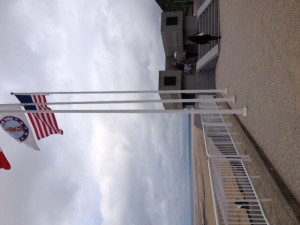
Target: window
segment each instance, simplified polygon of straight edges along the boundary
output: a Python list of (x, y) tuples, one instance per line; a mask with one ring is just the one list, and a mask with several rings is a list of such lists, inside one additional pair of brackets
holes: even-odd
[(178, 17), (167, 17), (166, 20), (166, 24), (167, 26), (172, 25), (177, 25), (178, 23)]
[(176, 86), (176, 77), (174, 76), (170, 76), (172, 77), (164, 77), (164, 85), (167, 86)]

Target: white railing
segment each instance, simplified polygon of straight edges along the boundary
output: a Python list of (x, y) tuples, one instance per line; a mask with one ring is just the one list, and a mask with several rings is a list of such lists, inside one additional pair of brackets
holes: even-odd
[[(235, 158), (244, 158), (248, 159), (248, 156), (240, 155), (234, 142), (231, 134), (229, 131), (228, 126), (231, 126), (231, 124), (225, 122), (221, 114), (209, 114), (207, 115), (202, 115), (201, 120), (203, 129), (205, 146), (206, 148), (206, 152), (209, 157), (223, 157), (225, 156)], [(216, 110), (221, 108), (217, 105), (216, 102), (201, 102), (199, 105), (199, 109), (214, 109)], [(214, 98), (211, 96), (206, 96), (200, 96), (197, 98)]]
[[(225, 122), (221, 114), (209, 114), (205, 115), (201, 115), (201, 120), (205, 146), (208, 162), (209, 175), (210, 179), (215, 217), (217, 225), (222, 224), (229, 225), (242, 224), (261, 224), (259, 225), (269, 224), (261, 204), (261, 199), (259, 199), (251, 180), (251, 178), (245, 168), (243, 160), (249, 160), (249, 156), (239, 154), (237, 147), (228, 128), (231, 124)], [(199, 103), (199, 109), (222, 109), (214, 102), (203, 102)], [(213, 96), (207, 95), (199, 96), (197, 98), (213, 98)]]
[(208, 163), (210, 172), (214, 197), (216, 208), (216, 213), (218, 224), (269, 224), (262, 208), (260, 200), (256, 193), (251, 180), (247, 172), (241, 159), (208, 159)]

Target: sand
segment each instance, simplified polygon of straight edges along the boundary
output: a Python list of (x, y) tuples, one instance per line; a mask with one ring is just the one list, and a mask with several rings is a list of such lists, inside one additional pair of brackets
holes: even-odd
[[(212, 195), (209, 177), (207, 158), (205, 151), (204, 141), (202, 131), (195, 126), (192, 126), (193, 150), (192, 148), (193, 153), (193, 157), (194, 175), (193, 179), (194, 183), (194, 217), (195, 225), (206, 224), (214, 225), (215, 224), (214, 207), (213, 209)], [(194, 124), (194, 117), (192, 117), (192, 124)]]

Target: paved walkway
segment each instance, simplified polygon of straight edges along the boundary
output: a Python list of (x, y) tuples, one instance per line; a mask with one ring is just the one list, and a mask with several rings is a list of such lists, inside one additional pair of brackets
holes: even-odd
[(256, 141), (258, 145), (263, 151), (298, 202), (300, 202), (300, 37), (300, 1), (296, 0), (225, 0), (219, 0), (220, 6), (221, 48), (216, 70), (216, 84), (217, 88), (229, 87), (229, 95), (236, 94), (238, 103), (232, 105), (233, 109), (248, 106), (248, 117), (238, 117)]

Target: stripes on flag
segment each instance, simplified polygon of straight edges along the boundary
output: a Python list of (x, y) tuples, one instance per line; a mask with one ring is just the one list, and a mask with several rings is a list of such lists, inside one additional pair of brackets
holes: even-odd
[(9, 162), (1, 149), (0, 147), (0, 169), (2, 169), (2, 168), (6, 170), (10, 170), (11, 168), (11, 166)]
[[(53, 134), (63, 134), (63, 132), (58, 126), (54, 113), (29, 113), (27, 114), (30, 120), (36, 134), (37, 139), (39, 140)], [(19, 100), (22, 103), (47, 103), (45, 95), (16, 95), (16, 96)], [(47, 105), (32, 105), (28, 106), (24, 106), (25, 110), (40, 110), (51, 111), (51, 107), (50, 109)]]

